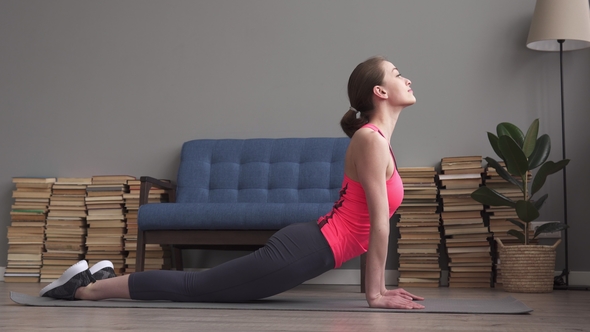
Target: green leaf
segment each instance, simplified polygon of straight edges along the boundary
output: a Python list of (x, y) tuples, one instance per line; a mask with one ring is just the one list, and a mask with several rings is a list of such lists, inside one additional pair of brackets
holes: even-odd
[(539, 217), (539, 213), (537, 209), (535, 207), (532, 202), (525, 200), (520, 200), (516, 202), (516, 211), (519, 218), (521, 220), (528, 223), (529, 222), (534, 220)]
[(524, 245), (525, 241), (525, 238), (524, 233), (512, 229), (507, 232), (507, 234), (514, 236), (520, 240)]
[(529, 128), (524, 139), (523, 146), (522, 144), (522, 149), (526, 157), (529, 158), (533, 152), (535, 148), (537, 138), (538, 134), (539, 124), (539, 119), (535, 119)]
[(532, 202), (537, 210), (540, 210), (548, 196), (548, 194), (545, 194), (537, 200)]
[(509, 221), (513, 224), (517, 226), (522, 230), (524, 231), (525, 228), (525, 224), (522, 222), (516, 219), (506, 219)]
[(546, 133), (537, 139), (534, 150), (529, 157), (529, 170), (535, 169), (541, 165), (546, 161), (549, 156), (551, 149), (551, 143), (550, 138)]
[(498, 138), (504, 135), (511, 137), (515, 142), (516, 142), (519, 147), (522, 147), (524, 140), (524, 135), (522, 131), (515, 125), (507, 122), (505, 122), (498, 124), (497, 129)]
[(569, 159), (565, 159), (555, 163), (551, 161), (548, 161), (541, 166), (537, 172), (533, 180), (531, 190), (531, 196), (535, 194), (539, 190), (541, 189), (545, 182), (548, 176), (557, 172), (564, 168), (568, 164), (570, 160)]
[(545, 233), (551, 233), (555, 232), (562, 231), (569, 227), (569, 226), (564, 224), (560, 222), (554, 222), (552, 223), (546, 223), (538, 227), (535, 231), (533, 238), (534, 239), (539, 235)]
[(528, 162), (527, 158), (522, 150), (514, 140), (508, 136), (499, 136), (499, 147), (502, 154), (505, 158), (506, 166), (509, 173), (524, 178), (528, 170)]
[(488, 165), (489, 166), (493, 167), (500, 176), (505, 180), (515, 185), (520, 188), (520, 190), (524, 192), (523, 185), (522, 183), (510, 175), (503, 166), (502, 166), (494, 159), (490, 157), (486, 157), (485, 160), (487, 161)]
[(499, 158), (503, 159), (503, 157), (499, 148), (499, 146), (498, 137), (492, 133), (488, 132), (488, 139), (494, 151), (498, 156)]
[(471, 197), (475, 200), (485, 205), (494, 206), (502, 206), (515, 207), (515, 203), (507, 197), (486, 186), (480, 187), (471, 194)]

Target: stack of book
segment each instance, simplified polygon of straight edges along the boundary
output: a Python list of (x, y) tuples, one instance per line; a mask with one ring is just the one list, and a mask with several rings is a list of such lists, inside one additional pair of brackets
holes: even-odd
[(42, 263), (42, 256), (47, 209), (52, 188), (55, 178), (32, 178), (16, 177), (12, 179), (16, 187), (12, 194), (14, 202), (11, 208), (11, 224), (8, 228), (7, 236), (9, 245), (7, 258), (8, 262), (4, 277), (5, 282), (39, 282)]
[(438, 188), (435, 181), (436, 172), (434, 167), (400, 167), (398, 170), (404, 184), (404, 198), (400, 207), (396, 213), (401, 216), (397, 224), (400, 236), (398, 240), (399, 268), (399, 275), (398, 286), (403, 287), (438, 287), (440, 283), (439, 248), (441, 237), (439, 229), (440, 223), (438, 195)]
[[(124, 194), (126, 214), (126, 232), (124, 236), (124, 249), (127, 254), (125, 261), (125, 269), (124, 273), (127, 274), (135, 272), (137, 245), (137, 237), (138, 233), (137, 216), (139, 207), (140, 191), (140, 180), (128, 180), (127, 184), (130, 192)], [(144, 270), (149, 270), (170, 269), (170, 251), (168, 247), (164, 248), (158, 244), (147, 244), (146, 247)], [(160, 203), (167, 200), (165, 190), (151, 187), (148, 197), (148, 203)]]
[[(500, 239), (505, 246), (518, 245), (522, 243), (515, 237), (508, 234), (508, 231), (514, 229), (520, 231), (519, 227), (512, 223), (509, 219), (521, 222), (514, 208), (502, 206), (492, 206), (485, 209), (486, 215), (489, 219), (489, 230), (493, 235), (494, 239)], [(485, 185), (486, 186), (515, 201), (522, 199), (522, 191), (515, 185), (507, 181), (500, 176), (495, 169), (488, 166), (486, 170)], [(494, 259), (495, 281), (496, 287), (501, 287), (502, 283), (501, 264), (497, 252), (493, 252)], [(534, 230), (530, 229), (529, 232), (531, 240), (534, 234)], [(532, 180), (532, 176), (529, 172), (528, 181)], [(505, 168), (504, 161), (499, 163)]]
[(127, 192), (127, 181), (135, 179), (135, 177), (126, 175), (101, 175), (92, 177), (92, 184), (87, 186), (86, 206), (88, 211), (87, 221), (88, 225), (86, 242), (87, 248), (86, 259), (90, 265), (102, 260), (110, 260), (113, 264), (115, 268), (115, 273), (119, 275), (123, 273), (124, 269), (124, 263), (123, 238), (126, 227), (125, 224), (125, 215), (123, 194)]
[(491, 287), (493, 264), (489, 239), (491, 235), (486, 225), (482, 214), (484, 206), (470, 197), (471, 193), (477, 189), (482, 183), (482, 174), (485, 170), (482, 166), (482, 156), (463, 156), (455, 157), (441, 158), (441, 173), (438, 177), (442, 202), (442, 209), (441, 216), (450, 268), (449, 287)]
[(70, 266), (83, 258), (86, 250), (85, 244), (86, 228), (86, 208), (85, 204), (86, 186), (91, 183), (91, 178), (57, 178), (50, 201), (46, 230), (45, 251), (43, 254), (43, 266), (41, 270), (41, 282), (50, 282), (56, 280)]

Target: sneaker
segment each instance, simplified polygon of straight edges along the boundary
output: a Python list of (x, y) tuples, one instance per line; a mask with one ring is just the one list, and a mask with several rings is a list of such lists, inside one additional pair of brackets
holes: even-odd
[(95, 280), (101, 280), (116, 277), (115, 271), (114, 270), (114, 266), (111, 261), (105, 260), (104, 260), (95, 264), (89, 269), (90, 273)]
[(40, 296), (45, 297), (49, 297), (57, 299), (74, 300), (76, 291), (79, 287), (84, 287), (95, 281), (88, 268), (88, 264), (85, 260), (81, 260), (67, 269), (59, 279), (49, 284), (40, 291)]

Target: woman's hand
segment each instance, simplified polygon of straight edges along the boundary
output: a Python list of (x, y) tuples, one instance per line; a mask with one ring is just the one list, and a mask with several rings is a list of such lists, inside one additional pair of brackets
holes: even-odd
[(400, 309), (423, 309), (424, 306), (413, 301), (416, 300), (423, 300), (424, 298), (414, 295), (404, 290), (404, 289), (399, 288), (394, 290), (388, 290), (380, 294), (376, 297), (368, 300), (369, 306), (375, 308)]

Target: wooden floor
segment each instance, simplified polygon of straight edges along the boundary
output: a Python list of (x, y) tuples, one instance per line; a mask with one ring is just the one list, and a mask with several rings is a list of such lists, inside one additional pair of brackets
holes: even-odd
[[(156, 331), (361, 331), (512, 331), (590, 331), (590, 291), (556, 291), (546, 294), (529, 294), (509, 293), (496, 289), (451, 289), (447, 288), (427, 289), (407, 289), (419, 295), (432, 298), (502, 298), (510, 294), (535, 310), (531, 314), (521, 315), (428, 314), (420, 313), (395, 313), (365, 312), (361, 313), (341, 312), (252, 311), (247, 310), (145, 309), (28, 307), (15, 304), (8, 298), (11, 290), (36, 296), (44, 284), (0, 283), (0, 331), (96, 331), (133, 330)], [(293, 296), (318, 297), (340, 297), (363, 298), (356, 286), (303, 285), (289, 292)]]

